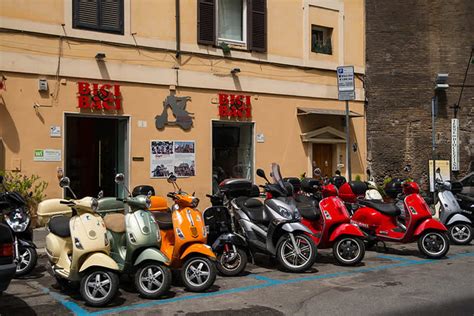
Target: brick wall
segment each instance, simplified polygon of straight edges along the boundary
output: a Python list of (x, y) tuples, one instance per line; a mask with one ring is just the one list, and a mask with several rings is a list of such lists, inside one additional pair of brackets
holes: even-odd
[[(449, 73), (449, 88), (444, 95), (440, 95), (439, 114), (436, 123), (436, 135), (438, 147), (438, 159), (451, 159), (450, 126), (454, 111), (450, 107), (458, 101), (461, 86), (474, 42), (474, 0), (443, 1), (439, 0), (396, 1), (390, 0), (366, 0), (366, 45), (367, 71), (366, 75), (367, 111), (368, 164), (374, 174), (379, 181), (388, 175), (405, 175), (402, 168), (409, 163), (412, 167), (411, 177), (418, 181), (428, 172), (428, 161), (431, 157), (431, 99), (434, 93), (434, 82), (437, 73)], [(457, 113), (460, 120), (460, 168), (459, 177), (474, 169), (474, 65), (471, 64), (461, 102), (461, 110)]]

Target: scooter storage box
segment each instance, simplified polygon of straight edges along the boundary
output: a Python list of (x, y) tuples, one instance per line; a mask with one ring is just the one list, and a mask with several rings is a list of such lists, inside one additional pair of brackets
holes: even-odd
[(38, 225), (43, 226), (48, 222), (51, 217), (60, 215), (64, 215), (70, 217), (72, 213), (72, 209), (68, 206), (59, 202), (63, 199), (48, 199), (43, 201), (38, 204), (37, 214), (38, 218)]
[(148, 195), (148, 194), (150, 191), (152, 196), (156, 195), (155, 194), (155, 191), (153, 187), (149, 185), (139, 185), (134, 188), (132, 192), (132, 196), (135, 197), (139, 195)]
[(158, 211), (167, 211), (168, 209), (167, 199), (163, 197), (159, 196), (152, 196), (150, 197), (151, 201), (151, 205), (149, 209), (149, 211), (153, 211), (151, 212)]
[(225, 194), (228, 198), (235, 198), (241, 196), (248, 196), (251, 194), (253, 185), (251, 181), (246, 179), (226, 179), (219, 184), (219, 188), (221, 192)]
[(98, 200), (98, 206), (97, 211), (98, 213), (105, 212), (118, 212), (123, 213), (125, 208), (124, 204), (122, 201), (118, 201), (117, 198), (113, 197), (105, 197)]
[(314, 193), (317, 191), (320, 184), (320, 181), (316, 179), (312, 178), (303, 178), (305, 179), (301, 180), (301, 188), (304, 192), (309, 193)]
[(294, 192), (299, 192), (301, 189), (301, 182), (299, 178), (295, 177), (288, 177), (283, 179), (284, 181), (289, 183), (292, 184)]

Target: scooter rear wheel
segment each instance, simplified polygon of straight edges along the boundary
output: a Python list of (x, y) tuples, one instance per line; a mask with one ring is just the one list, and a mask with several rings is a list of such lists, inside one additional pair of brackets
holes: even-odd
[(170, 269), (166, 266), (157, 262), (149, 261), (140, 265), (138, 269), (135, 274), (135, 278), (134, 279), (136, 287), (141, 296), (148, 299), (155, 299), (159, 297), (168, 291), (171, 285), (172, 275)]
[(294, 236), (295, 241), (299, 250), (295, 250), (290, 235), (286, 234), (281, 237), (277, 245), (277, 258), (283, 268), (291, 272), (297, 273), (306, 271), (308, 269), (313, 265), (316, 259), (317, 252), (317, 248), (313, 240), (304, 233), (295, 233)]
[(418, 247), (420, 251), (430, 259), (438, 259), (444, 257), (449, 250), (449, 240), (446, 233), (437, 231), (429, 231), (424, 233), (419, 237), (418, 242)]
[(473, 238), (473, 232), (472, 228), (469, 223), (458, 222), (449, 226), (449, 237), (454, 244), (461, 245), (466, 245), (470, 243)]
[(333, 246), (333, 254), (338, 263), (345, 266), (352, 266), (357, 264), (361, 262), (365, 255), (365, 249), (364, 242), (358, 237), (345, 236), (340, 237)]
[(201, 292), (206, 290), (211, 287), (214, 283), (217, 274), (215, 264), (211, 260), (206, 257), (200, 256), (196, 256), (188, 259), (183, 266), (181, 272), (181, 277), (184, 285), (189, 291), (196, 292)]
[(118, 291), (119, 281), (118, 275), (114, 272), (107, 270), (98, 268), (96, 269), (92, 269), (86, 272), (81, 279), (80, 288), (80, 292), (87, 305), (95, 307), (101, 307), (107, 305), (115, 296)]

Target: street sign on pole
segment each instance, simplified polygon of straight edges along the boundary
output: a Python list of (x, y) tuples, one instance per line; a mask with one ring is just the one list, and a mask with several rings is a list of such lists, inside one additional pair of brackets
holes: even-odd
[(350, 139), (350, 117), (349, 100), (354, 100), (355, 98), (354, 66), (338, 66), (337, 69), (338, 96), (339, 100), (345, 101), (346, 105), (345, 115), (346, 135), (346, 174), (349, 181), (351, 181), (351, 171), (350, 146), (351, 148)]
[(451, 170), (454, 171), (459, 171), (459, 120), (457, 119), (452, 119), (451, 122)]
[(338, 66), (337, 69), (338, 94), (338, 99), (343, 101), (354, 100), (355, 98), (355, 93), (354, 70), (354, 66)]

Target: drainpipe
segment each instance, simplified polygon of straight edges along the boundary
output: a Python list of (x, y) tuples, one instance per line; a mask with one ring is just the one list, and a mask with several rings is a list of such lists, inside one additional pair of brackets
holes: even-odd
[(180, 0), (175, 0), (176, 14), (176, 57), (179, 59), (181, 53), (180, 50)]

